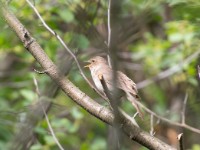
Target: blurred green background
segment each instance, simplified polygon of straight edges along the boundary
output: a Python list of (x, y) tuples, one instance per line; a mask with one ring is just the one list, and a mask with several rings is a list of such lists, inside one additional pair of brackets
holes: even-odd
[[(200, 38), (200, 2), (197, 0), (190, 0), (186, 1), (180, 0), (125, 0), (120, 3), (120, 9), (119, 22), (117, 22), (117, 47), (118, 51), (115, 51), (118, 59), (118, 69), (124, 72), (137, 83), (142, 102), (150, 109), (160, 115), (172, 120), (172, 122), (180, 122), (184, 99), (186, 94), (188, 94), (188, 99), (186, 107), (186, 123), (196, 128), (200, 129), (200, 121), (199, 117), (200, 111), (200, 103), (199, 80), (197, 68), (200, 59), (199, 55), (200, 51), (199, 36)], [(73, 102), (60, 91), (50, 95), (52, 88), (56, 90), (56, 86), (46, 74), (37, 74), (33, 69), (43, 70), (26, 50), (15, 34), (1, 18), (0, 23), (0, 133), (0, 149), (7, 149), (16, 140), (19, 135), (25, 136), (26, 132), (19, 134), (25, 126), (33, 130), (34, 141), (29, 145), (28, 149), (35, 150), (53, 150), (58, 148), (50, 133), (45, 119), (40, 119), (31, 125), (27, 122), (27, 118), (32, 119), (30, 114), (34, 113), (39, 104), (33, 81), (34, 76), (37, 80), (43, 97), (47, 102), (52, 102), (48, 116), (57, 138), (61, 144), (65, 149), (76, 150), (102, 150), (109, 149), (109, 129), (107, 125), (89, 114)], [(47, 24), (61, 37), (74, 53), (76, 53), (82, 67), (85, 61), (92, 56), (101, 54), (107, 51), (106, 45), (107, 37), (107, 14), (108, 2), (104, 0), (37, 0), (33, 1), (36, 7)], [(106, 107), (106, 104), (88, 85), (82, 77), (74, 61), (70, 66), (71, 60), (69, 55), (56, 38), (49, 33), (44, 27), (41, 22), (25, 0), (17, 1), (13, 0), (8, 2), (10, 9), (26, 27), (52, 60), (60, 66), (70, 65), (67, 77), (77, 86), (87, 94)], [(186, 129), (167, 124), (154, 118), (154, 124), (155, 136), (167, 143), (174, 146), (178, 145), (176, 137), (180, 133), (184, 133), (184, 141), (186, 148), (194, 150), (200, 150), (200, 135)], [(122, 136), (120, 144), (122, 150), (138, 149), (142, 150), (147, 149), (130, 140), (124, 135), (120, 135)], [(145, 117), (144, 122), (137, 118), (140, 127), (148, 132), (150, 131), (150, 116), (145, 112)], [(123, 109), (133, 117), (135, 111), (131, 104), (127, 101), (123, 101)], [(85, 74), (91, 80), (89, 70), (84, 69)], [(63, 72), (67, 71), (60, 67)]]

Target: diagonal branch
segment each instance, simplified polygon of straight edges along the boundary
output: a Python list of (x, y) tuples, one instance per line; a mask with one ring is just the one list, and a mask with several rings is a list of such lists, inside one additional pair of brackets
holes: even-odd
[[(54, 80), (66, 95), (68, 96), (75, 102), (90, 113), (91, 114), (96, 117), (108, 124), (113, 125), (114, 119), (113, 113), (111, 111), (97, 103), (84, 93), (77, 88), (74, 84), (63, 76), (59, 71), (56, 65), (53, 63), (40, 46), (33, 38), (28, 31), (15, 16), (15, 15), (10, 12), (7, 8), (7, 7), (3, 5), (2, 1), (0, 1), (0, 11), (4, 20), (6, 20), (7, 23), (13, 30), (15, 32), (26, 48), (43, 68), (45, 70), (47, 70), (46, 74), (53, 80)], [(131, 121), (131, 120), (124, 116), (123, 115), (121, 122), (121, 130), (129, 137), (133, 140), (137, 142), (150, 149), (155, 150), (159, 149), (160, 150), (173, 150), (176, 149), (172, 147), (158, 139), (154, 137), (153, 137), (148, 133), (143, 131), (134, 125)]]
[(145, 111), (151, 115), (152, 115), (161, 120), (164, 122), (165, 122), (174, 126), (181, 127), (182, 127), (196, 133), (200, 134), (200, 129), (195, 128), (189, 125), (184, 122), (183, 124), (183, 122), (179, 123), (180, 122), (174, 122), (169, 119), (166, 118), (159, 115), (152, 111), (141, 103), (139, 102), (137, 102), (139, 106), (145, 110)]
[(42, 23), (45, 28), (53, 35), (55, 36), (65, 49), (72, 57), (74, 60), (80, 72), (80, 73), (84, 79), (90, 86), (93, 89), (103, 98), (106, 100), (106, 96), (105, 98), (92, 84), (87, 78), (84, 73), (82, 69), (76, 56), (65, 43), (59, 35), (49, 27), (40, 14), (34, 5), (28, 0), (26, 0), (27, 2), (34, 11)]
[(149, 79), (147, 79), (138, 83), (137, 84), (137, 88), (140, 89), (145, 87), (155, 82), (156, 81), (161, 80), (173, 75), (178, 72), (182, 70), (184, 67), (185, 66), (191, 63), (194, 59), (198, 57), (200, 53), (200, 49), (198, 49), (198, 50), (194, 52), (194, 53), (189, 56), (184, 60), (170, 68), (164, 71), (159, 73), (155, 76)]

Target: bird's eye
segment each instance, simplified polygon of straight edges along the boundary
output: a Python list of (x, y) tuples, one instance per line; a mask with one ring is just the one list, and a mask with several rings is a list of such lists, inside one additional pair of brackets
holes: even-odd
[(96, 60), (92, 60), (90, 61), (94, 63), (95, 61)]

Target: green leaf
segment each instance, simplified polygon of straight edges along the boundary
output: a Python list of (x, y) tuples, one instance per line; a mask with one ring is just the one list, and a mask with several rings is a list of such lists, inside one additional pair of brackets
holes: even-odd
[(78, 130), (80, 125), (78, 124), (80, 123), (74, 123), (69, 120), (65, 118), (66, 119), (56, 119), (51, 122), (52, 127), (55, 128), (62, 128), (63, 131), (68, 131), (70, 133), (74, 133)]
[(42, 135), (46, 135), (47, 133), (47, 132), (44, 128), (40, 127), (36, 127), (34, 130), (35, 132)]
[(42, 149), (42, 145), (40, 144), (36, 144), (32, 146), (31, 146), (30, 150), (41, 150)]
[(73, 21), (74, 21), (74, 15), (69, 9), (65, 8), (64, 10), (62, 9), (58, 10), (58, 12), (57, 12), (60, 17), (67, 23), (69, 23)]
[(96, 138), (93, 142), (91, 146), (91, 150), (102, 150), (106, 149), (106, 143), (105, 139), (101, 138)]
[(195, 144), (192, 146), (192, 150), (200, 150), (200, 145), (199, 144)]
[(83, 117), (83, 113), (82, 115), (81, 111), (79, 111), (77, 107), (73, 107), (73, 109), (71, 111), (72, 116), (76, 119), (82, 119)]
[(47, 144), (48, 142), (48, 145), (55, 145), (55, 141), (53, 137), (50, 135), (46, 135), (48, 136), (44, 136), (46, 137), (44, 138)]
[(31, 102), (36, 98), (36, 94), (32, 91), (27, 89), (22, 89), (21, 91), (20, 89), (20, 93), (27, 101)]
[(89, 45), (89, 40), (83, 35), (79, 35), (77, 38), (77, 44), (78, 48), (80, 48), (84, 49), (88, 47)]
[(198, 81), (194, 78), (190, 77), (188, 80), (188, 82), (194, 86), (198, 86)]

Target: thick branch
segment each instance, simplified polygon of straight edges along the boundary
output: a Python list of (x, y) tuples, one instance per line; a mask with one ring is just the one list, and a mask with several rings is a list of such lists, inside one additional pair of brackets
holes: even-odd
[[(7, 23), (14, 31), (23, 43), (25, 47), (34, 57), (37, 61), (47, 72), (46, 72), (49, 77), (56, 82), (66, 95), (67, 95), (75, 102), (86, 110), (91, 114), (105, 122), (111, 125), (113, 124), (114, 117), (111, 111), (94, 101), (84, 93), (78, 89), (75, 85), (68, 80), (60, 73), (55, 65), (48, 57), (38, 43), (32, 38), (30, 34), (27, 30), (13, 14), (4, 6), (3, 5), (1, 1), (0, 2), (0, 6), (1, 10), (0, 11), (3, 17), (3, 19), (5, 19)], [(173, 150), (174, 148), (161, 141), (160, 140), (141, 130), (133, 124), (131, 120), (124, 116), (123, 115), (123, 119), (121, 123), (121, 128), (123, 132), (133, 140), (145, 146), (150, 149), (169, 150)]]

